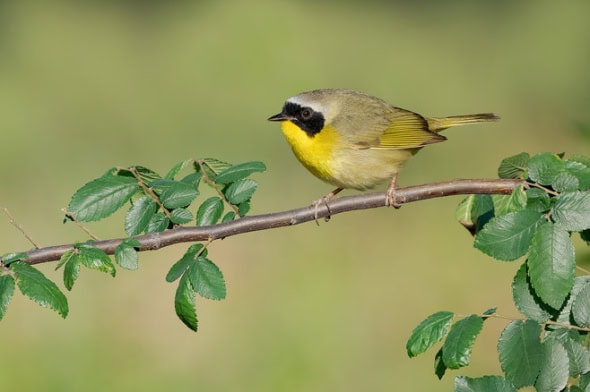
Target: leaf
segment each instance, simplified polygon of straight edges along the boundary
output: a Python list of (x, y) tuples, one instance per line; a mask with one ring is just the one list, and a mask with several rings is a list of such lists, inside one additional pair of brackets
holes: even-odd
[(266, 166), (262, 162), (256, 161), (251, 161), (234, 165), (226, 169), (220, 173), (214, 178), (214, 183), (226, 185), (236, 181), (247, 177), (253, 173), (258, 172), (262, 172), (266, 170)]
[(128, 236), (135, 236), (140, 234), (146, 230), (157, 209), (157, 204), (151, 197), (143, 196), (133, 202), (125, 217), (125, 230)]
[(435, 356), (434, 365), (434, 367), (435, 373), (439, 380), (441, 380), (446, 372), (447, 367), (446, 366), (442, 358), (442, 346), (437, 352)]
[(561, 391), (566, 386), (569, 375), (569, 368), (567, 352), (561, 344), (555, 340), (549, 340), (543, 343), (543, 353), (540, 372), (535, 384), (538, 391)]
[[(199, 243), (190, 246), (185, 253), (182, 258), (175, 263), (171, 268), (167, 274), (165, 278), (167, 282), (172, 282), (179, 278), (187, 269), (191, 263), (196, 262), (196, 255), (202, 253), (199, 253), (203, 247), (203, 245)], [(202, 255), (206, 255), (203, 251)]]
[(557, 175), (552, 183), (553, 189), (559, 192), (567, 192), (576, 191), (579, 186), (579, 182), (578, 178), (571, 174), (566, 172), (562, 172)]
[(144, 183), (149, 185), (152, 181), (162, 178), (159, 174), (152, 170), (148, 168), (141, 166), (134, 166), (129, 169), (133, 169), (135, 170), (139, 177)]
[(477, 233), (494, 215), (494, 205), (491, 195), (479, 194), (477, 195), (470, 195), (463, 200), (459, 205), (455, 213), (455, 216), (459, 223), (465, 227), (472, 234)]
[(483, 313), (483, 315), (488, 316), (490, 316), (496, 313), (497, 312), (497, 308), (495, 307), (487, 309)]
[(585, 286), (585, 285), (590, 284), (590, 276), (584, 276), (577, 276), (574, 280), (574, 284), (571, 290), (566, 303), (561, 309), (558, 317), (557, 322), (565, 324), (575, 323), (571, 314), (574, 299), (578, 294)]
[(527, 262), (530, 281), (535, 293), (547, 304), (555, 309), (560, 309), (573, 286), (575, 275), (575, 260), (574, 249), (569, 234), (557, 225), (545, 221), (537, 230), (532, 240)]
[[(118, 245), (115, 249), (115, 259), (118, 265), (125, 269), (130, 270), (134, 270), (138, 269), (138, 254), (135, 248), (141, 245), (137, 240), (130, 239), (126, 239)], [(131, 240), (136, 243), (131, 244), (126, 240)]]
[(196, 332), (198, 328), (198, 322), (196, 313), (195, 298), (195, 293), (192, 288), (187, 275), (185, 273), (180, 280), (176, 292), (174, 306), (175, 304), (175, 311), (180, 320), (190, 329)]
[(80, 263), (79, 256), (77, 251), (72, 251), (72, 255), (68, 259), (68, 260), (65, 264), (63, 276), (64, 281), (64, 285), (68, 291), (72, 290), (73, 286), (79, 275), (80, 269)]
[(104, 251), (93, 246), (89, 245), (82, 244), (77, 247), (79, 253), (78, 257), (80, 263), (88, 268), (108, 273), (115, 278), (116, 270), (110, 258)]
[(231, 164), (212, 158), (205, 158), (199, 161), (205, 173), (210, 179), (214, 179), (216, 176), (231, 166)]
[(14, 292), (15, 286), (15, 282), (13, 277), (8, 274), (0, 276), (0, 320), (2, 320), (7, 311), (7, 307), (11, 300)]
[(168, 209), (172, 209), (189, 206), (199, 194), (198, 190), (191, 185), (183, 182), (174, 181), (168, 183), (160, 195), (160, 202)]
[(176, 224), (185, 224), (193, 220), (193, 216), (191, 212), (186, 209), (182, 208), (175, 208), (171, 213), (171, 221)]
[(527, 197), (523, 184), (519, 184), (510, 195), (493, 195), (492, 200), (494, 201), (494, 205), (495, 215), (498, 216), (504, 215), (511, 212), (515, 212), (526, 208), (527, 202)]
[(523, 151), (522, 153), (506, 158), (500, 163), (498, 170), (498, 174), (499, 178), (512, 179), (526, 179), (528, 166), (529, 154)]
[(541, 153), (530, 158), (528, 162), (528, 174), (530, 179), (542, 185), (551, 185), (559, 173), (561, 173), (565, 168), (564, 162), (556, 155), (551, 153)]
[(566, 230), (569, 231), (582, 231), (590, 228), (590, 192), (585, 192), (578, 191), (574, 192), (564, 192), (557, 196), (555, 204), (553, 208), (552, 219)]
[(573, 318), (578, 326), (585, 327), (590, 326), (590, 284), (586, 283), (583, 287), (575, 297), (573, 301), (571, 313)]
[(148, 225), (146, 232), (147, 233), (161, 232), (167, 229), (170, 221), (166, 215), (162, 212), (157, 212), (159, 213), (154, 214)]
[(527, 198), (527, 209), (537, 211), (543, 213), (549, 211), (551, 204), (551, 200), (548, 194), (542, 190), (537, 188), (530, 188), (525, 191)]
[(516, 320), (510, 323), (503, 331), (498, 341), (498, 350), (501, 367), (504, 372), (507, 379), (517, 388), (533, 385), (540, 371), (543, 353), (543, 349), (540, 340), (541, 327), (535, 321), (529, 320), (524, 321)]
[(530, 281), (527, 274), (527, 264), (523, 263), (515, 275), (512, 285), (513, 300), (519, 311), (528, 318), (541, 323), (545, 322), (551, 318), (551, 314), (546, 310), (546, 306), (540, 298), (536, 294), (530, 284)]
[(439, 311), (429, 316), (418, 325), (413, 331), (406, 344), (407, 353), (409, 357), (413, 357), (423, 353), (446, 336), (449, 332), (454, 315), (452, 312), (444, 311)]
[(528, 250), (535, 230), (541, 221), (541, 215), (539, 212), (526, 209), (520, 211), (509, 213), (505, 215), (492, 218), (475, 237), (474, 246), (486, 254), (499, 260), (508, 261), (513, 261), (523, 256)]
[(182, 178), (180, 181), (189, 185), (193, 187), (198, 190), (199, 185), (202, 178), (202, 173), (200, 172), (194, 172)]
[(65, 296), (53, 282), (49, 280), (37, 269), (23, 262), (19, 261), (11, 264), (9, 268), (15, 273), (18, 286), (22, 294), (28, 297), (42, 307), (48, 307), (54, 310), (65, 319), (68, 313), (68, 304)]
[(574, 176), (578, 179), (579, 185), (579, 190), (584, 191), (588, 190), (590, 187), (590, 160), (585, 160), (584, 162), (578, 161), (576, 157), (572, 157), (567, 161), (565, 163), (565, 170), (570, 174)]
[(224, 194), (227, 199), (231, 204), (238, 205), (243, 202), (250, 200), (250, 199), (256, 190), (258, 185), (254, 180), (248, 179), (242, 179), (232, 183), (224, 190)]
[(105, 176), (94, 180), (86, 184), (75, 192), (68, 207), (68, 212), (72, 214), (78, 221), (85, 222), (96, 221), (108, 217), (124, 205), (139, 189), (136, 179), (132, 177), (120, 176)]
[(165, 176), (166, 179), (173, 180), (180, 171), (186, 167), (194, 162), (194, 160), (190, 159), (189, 159), (179, 162), (172, 167)]
[(234, 220), (236, 215), (234, 211), (228, 211), (223, 217), (221, 221), (221, 223), (229, 222)]
[(442, 352), (444, 364), (451, 369), (457, 369), (468, 365), (471, 357), (472, 346), (477, 336), (481, 331), (483, 326), (483, 319), (477, 315), (473, 314), (465, 318), (456, 322), (451, 328), (443, 345)]
[(249, 201), (244, 201), (237, 206), (238, 208), (238, 213), (240, 217), (242, 217), (246, 215), (249, 211), (250, 209), (250, 205)]
[(18, 252), (14, 253), (10, 253), (3, 255), (0, 259), (1, 262), (4, 266), (8, 266), (12, 263), (16, 261), (24, 261), (28, 259), (28, 255), (25, 253), (21, 252)]
[(455, 392), (488, 392), (492, 391), (497, 392), (517, 392), (516, 388), (507, 380), (500, 376), (486, 376), (475, 378), (460, 376), (455, 378)]
[(197, 226), (206, 226), (214, 224), (218, 222), (221, 217), (223, 213), (224, 207), (223, 202), (220, 197), (214, 196), (205, 200), (199, 207), (197, 213), (196, 222)]
[(197, 258), (196, 263), (191, 264), (187, 272), (189, 279), (194, 290), (202, 297), (214, 300), (220, 300), (225, 298), (226, 294), (226, 290), (225, 281), (221, 272), (217, 266), (210, 260), (202, 256)]
[(577, 341), (571, 338), (567, 330), (566, 333), (566, 339), (560, 341), (565, 349), (569, 360), (569, 375), (572, 377), (577, 377), (578, 375), (590, 372), (590, 354), (587, 348)]

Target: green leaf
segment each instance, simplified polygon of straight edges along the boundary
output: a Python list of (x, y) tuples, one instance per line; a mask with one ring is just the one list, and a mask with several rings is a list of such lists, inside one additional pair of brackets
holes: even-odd
[(499, 178), (512, 179), (526, 179), (528, 174), (527, 173), (529, 157), (529, 154), (525, 152), (506, 158), (500, 163), (498, 170), (498, 174)]
[(196, 189), (190, 184), (174, 181), (167, 184), (160, 196), (161, 203), (168, 209), (172, 209), (189, 206), (199, 194), (198, 190)]
[(490, 316), (496, 313), (497, 312), (497, 308), (495, 307), (487, 309), (483, 313), (483, 315), (488, 316)]
[(186, 209), (182, 208), (175, 208), (171, 213), (171, 221), (176, 224), (185, 224), (193, 220), (193, 216), (191, 212)]
[(562, 172), (557, 175), (553, 181), (552, 186), (555, 191), (562, 192), (567, 192), (576, 191), (579, 187), (579, 182), (578, 178), (571, 174), (566, 172)]
[(159, 212), (154, 214), (148, 225), (146, 232), (147, 233), (161, 232), (167, 229), (170, 222), (167, 216), (163, 212)]
[(435, 356), (434, 365), (435, 375), (439, 378), (437, 379), (441, 380), (446, 372), (447, 368), (442, 358), (442, 346), (437, 352)]
[(585, 327), (590, 327), (590, 284), (586, 283), (583, 287), (575, 297), (573, 301), (571, 313), (573, 318), (578, 326)]
[(151, 197), (143, 196), (133, 202), (125, 217), (125, 230), (128, 236), (135, 236), (140, 234), (146, 230), (157, 209), (157, 204)]
[(10, 253), (6, 254), (1, 257), (1, 261), (4, 266), (8, 266), (12, 263), (16, 261), (24, 261), (28, 259), (28, 255), (27, 254), (22, 252), (17, 252), (19, 253)]
[(573, 286), (575, 275), (575, 260), (574, 249), (569, 234), (557, 225), (546, 222), (539, 226), (532, 240), (527, 262), (530, 281), (535, 293), (547, 304), (555, 309), (560, 309)]
[(551, 314), (546, 310), (546, 306), (540, 298), (535, 293), (530, 284), (530, 281), (527, 274), (527, 267), (526, 263), (523, 263), (516, 274), (513, 281), (512, 286), (513, 299), (516, 306), (520, 312), (528, 318), (541, 323), (545, 322), (551, 318)]
[(238, 208), (238, 213), (240, 217), (242, 217), (246, 215), (249, 211), (250, 209), (250, 205), (249, 201), (244, 201), (237, 206)]
[(483, 252), (496, 259), (506, 261), (513, 261), (523, 256), (528, 250), (534, 233), (541, 220), (541, 215), (539, 212), (527, 209), (492, 218), (476, 236), (474, 246)]
[(590, 228), (590, 192), (585, 192), (578, 191), (574, 192), (564, 192), (557, 196), (555, 204), (553, 208), (552, 219), (566, 230), (569, 231), (582, 231)]
[(452, 312), (444, 311), (439, 311), (429, 316), (418, 325), (413, 331), (406, 344), (407, 353), (409, 357), (413, 357), (423, 353), (435, 344), (443, 339), (449, 332), (454, 315)]
[(473, 314), (465, 318), (456, 322), (452, 327), (443, 345), (442, 352), (444, 364), (451, 369), (457, 369), (468, 365), (470, 360), (473, 343), (483, 327), (483, 319), (477, 315)]
[(230, 184), (224, 191), (225, 196), (231, 204), (238, 205), (243, 202), (250, 200), (250, 199), (256, 190), (258, 185), (254, 180), (248, 179), (242, 179), (237, 181)]
[(472, 234), (476, 234), (494, 215), (494, 204), (491, 196), (486, 194), (480, 194), (476, 195), (470, 195), (464, 199), (459, 205), (455, 213), (455, 216), (459, 223), (465, 227)]
[(551, 204), (551, 200), (548, 194), (542, 190), (538, 188), (530, 188), (525, 191), (527, 198), (527, 209), (536, 211), (544, 213), (550, 210)]
[(219, 174), (231, 166), (231, 164), (212, 158), (205, 158), (199, 161), (206, 175), (211, 179), (213, 179)]
[(507, 380), (500, 376), (485, 376), (477, 378), (472, 378), (463, 376), (455, 377), (455, 392), (492, 392), (490, 391), (499, 392), (517, 392), (516, 388)]
[(76, 191), (72, 198), (68, 207), (68, 212), (72, 214), (78, 221), (85, 222), (96, 221), (109, 216), (120, 208), (140, 189), (136, 179), (132, 177), (120, 176), (103, 176), (88, 183)]
[(195, 298), (195, 293), (192, 288), (187, 275), (185, 273), (180, 280), (176, 292), (174, 305), (176, 313), (179, 318), (187, 327), (196, 332), (198, 328), (198, 322), (196, 313)]
[(540, 372), (535, 384), (538, 391), (561, 391), (566, 386), (569, 375), (569, 368), (567, 352), (563, 346), (556, 340), (548, 340), (543, 343), (543, 352)]
[(80, 260), (77, 251), (72, 251), (72, 255), (70, 256), (65, 264), (63, 276), (65, 286), (68, 291), (72, 290), (73, 286), (79, 275), (80, 269)]
[(533, 385), (539, 373), (542, 364), (543, 350), (540, 340), (541, 327), (535, 321), (529, 320), (524, 321), (516, 320), (510, 323), (503, 331), (498, 341), (498, 350), (501, 367), (504, 372), (507, 379), (517, 388)]
[(228, 211), (223, 217), (221, 221), (221, 223), (229, 222), (234, 220), (236, 215), (234, 211)]
[(129, 270), (134, 270), (138, 269), (138, 254), (135, 248), (141, 245), (138, 240), (130, 239), (126, 239), (119, 244), (115, 249), (115, 259), (117, 263), (123, 268)]
[(256, 172), (262, 172), (266, 170), (266, 166), (262, 162), (256, 161), (251, 161), (234, 165), (226, 169), (220, 173), (214, 178), (214, 182), (218, 184), (223, 184), (225, 185), (243, 179)]
[(129, 169), (135, 169), (139, 177), (144, 183), (149, 185), (153, 181), (162, 178), (159, 174), (152, 170), (148, 168), (141, 166), (134, 166)]
[(187, 273), (193, 289), (201, 296), (208, 299), (217, 300), (221, 300), (225, 298), (226, 294), (226, 288), (224, 279), (222, 273), (216, 265), (210, 260), (200, 255), (195, 263), (192, 263), (189, 267)]
[(564, 330), (564, 339), (559, 340), (565, 349), (569, 360), (569, 375), (572, 377), (577, 377), (578, 375), (590, 372), (590, 354), (587, 348), (575, 339), (571, 337), (571, 332), (577, 333), (577, 331), (569, 331), (564, 328), (560, 328)]
[(218, 196), (214, 196), (205, 200), (199, 207), (197, 213), (196, 222), (197, 226), (206, 226), (214, 224), (218, 222), (221, 217), (223, 213), (224, 207), (223, 202)]
[(590, 284), (590, 276), (583, 276), (579, 276), (574, 279), (574, 284), (571, 290), (566, 303), (561, 309), (558, 317), (557, 322), (565, 324), (575, 324), (571, 313), (574, 299), (583, 288), (588, 284)]
[(174, 165), (165, 176), (166, 179), (173, 180), (180, 171), (189, 165), (194, 163), (194, 160), (190, 159), (189, 159), (182, 161)]
[(551, 153), (541, 153), (530, 158), (528, 162), (528, 173), (531, 180), (543, 185), (551, 185), (559, 173), (561, 173), (565, 168), (564, 162), (556, 155)]
[(7, 307), (11, 300), (14, 292), (15, 284), (14, 278), (10, 275), (7, 274), (0, 276), (0, 320), (2, 320), (7, 311)]
[(104, 251), (93, 246), (83, 244), (76, 247), (79, 252), (78, 258), (80, 263), (88, 268), (108, 273), (115, 278), (116, 270), (110, 258)]
[(527, 196), (523, 184), (519, 184), (514, 190), (511, 195), (493, 195), (492, 197), (494, 204), (495, 215), (498, 216), (504, 215), (511, 212), (515, 212), (526, 208), (527, 202)]
[(49, 280), (37, 269), (23, 262), (19, 261), (11, 264), (9, 268), (16, 274), (17, 284), (22, 294), (28, 297), (42, 307), (48, 307), (54, 310), (65, 319), (68, 313), (68, 304), (65, 296), (53, 282)]
[(180, 181), (189, 185), (193, 187), (198, 190), (199, 185), (202, 178), (202, 173), (200, 172), (194, 172), (182, 178)]
[(578, 161), (577, 162), (575, 157), (574, 157), (565, 162), (565, 170), (570, 174), (574, 176), (578, 179), (579, 185), (579, 190), (584, 191), (590, 189), (590, 160), (586, 160), (585, 163)]
[(166, 276), (166, 282), (172, 282), (178, 279), (187, 269), (192, 263), (196, 262), (196, 256), (197, 254), (205, 256), (206, 254), (205, 252), (201, 252), (203, 245), (199, 243), (190, 246), (185, 253), (182, 258), (175, 263), (171, 268)]

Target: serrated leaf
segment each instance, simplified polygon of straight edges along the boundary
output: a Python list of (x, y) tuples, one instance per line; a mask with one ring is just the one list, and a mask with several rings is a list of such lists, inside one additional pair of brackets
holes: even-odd
[(116, 270), (109, 256), (102, 250), (90, 245), (79, 245), (77, 248), (79, 252), (78, 257), (80, 263), (90, 269), (92, 269), (107, 273), (114, 277), (116, 274)]
[(141, 166), (133, 166), (132, 169), (134, 169), (138, 175), (141, 180), (146, 184), (148, 185), (155, 180), (160, 179), (161, 177), (158, 173), (148, 168)]
[(192, 203), (199, 193), (192, 185), (184, 182), (177, 182), (175, 181), (167, 186), (165, 190), (160, 195), (160, 202), (168, 209), (174, 209), (184, 207), (186, 207)]
[(565, 349), (557, 340), (548, 340), (543, 343), (543, 353), (540, 372), (535, 384), (538, 391), (561, 391), (566, 386), (569, 375), (569, 370), (568, 357)]
[(531, 180), (543, 185), (551, 185), (559, 173), (561, 173), (565, 168), (564, 162), (556, 155), (551, 153), (541, 153), (530, 158), (528, 162), (528, 173)]
[(174, 306), (175, 304), (175, 311), (180, 320), (190, 329), (196, 332), (198, 328), (198, 322), (196, 313), (195, 298), (195, 293), (192, 288), (187, 275), (185, 273), (180, 280), (176, 292)]
[(206, 226), (214, 224), (218, 222), (221, 217), (223, 213), (224, 207), (223, 202), (218, 196), (214, 196), (205, 200), (199, 207), (196, 218), (196, 222), (197, 226)]
[(248, 201), (244, 201), (237, 206), (238, 208), (238, 213), (240, 217), (242, 217), (246, 215), (249, 212), (250, 208), (250, 202)]
[(459, 223), (465, 227), (472, 234), (477, 233), (494, 215), (494, 206), (492, 198), (490, 195), (482, 194), (470, 195), (463, 200), (459, 205), (455, 213), (455, 216)]
[(501, 367), (505, 374), (507, 379), (517, 388), (533, 385), (539, 373), (541, 366), (543, 353), (543, 349), (540, 340), (541, 327), (535, 322), (531, 320), (522, 321), (516, 320), (510, 323), (503, 331), (498, 341), (498, 350)]
[(441, 380), (446, 372), (447, 368), (442, 358), (442, 346), (437, 352), (435, 356), (434, 362), (434, 366), (435, 374), (439, 380)]
[(236, 215), (234, 211), (228, 211), (223, 217), (221, 221), (221, 223), (229, 222), (234, 220)]
[(439, 311), (429, 316), (418, 325), (413, 331), (406, 344), (407, 353), (409, 357), (413, 357), (423, 353), (446, 336), (449, 332), (454, 315), (452, 312), (444, 311)]
[(527, 202), (527, 196), (523, 184), (519, 184), (510, 195), (493, 195), (492, 200), (494, 201), (494, 205), (495, 215), (498, 216), (504, 215), (511, 212), (515, 212), (526, 208)]
[(568, 337), (565, 342), (561, 342), (566, 351), (568, 356), (569, 362), (569, 375), (572, 377), (577, 377), (578, 375), (590, 372), (590, 354), (587, 348), (577, 341)]
[(65, 264), (64, 271), (63, 275), (64, 285), (68, 291), (72, 290), (73, 286), (79, 275), (80, 269), (80, 263), (77, 251), (76, 253), (74, 251)]
[(189, 185), (193, 187), (198, 190), (199, 185), (202, 178), (202, 173), (200, 172), (194, 172), (190, 174), (189, 174), (181, 179), (180, 181)]
[(262, 172), (266, 170), (266, 166), (262, 162), (256, 161), (251, 161), (233, 165), (220, 173), (214, 178), (214, 183), (225, 185), (243, 179), (256, 172)]
[(109, 216), (120, 208), (140, 189), (136, 179), (132, 177), (120, 176), (105, 176), (94, 180), (86, 184), (75, 192), (68, 207), (68, 212), (72, 214), (78, 221), (85, 222), (96, 221)]
[(570, 174), (574, 176), (578, 179), (579, 183), (579, 190), (584, 191), (590, 189), (590, 159), (586, 158), (584, 159), (579, 159), (582, 157), (573, 157), (565, 162), (565, 170)]
[(498, 174), (499, 178), (512, 179), (520, 179), (518, 178), (526, 179), (528, 166), (529, 154), (525, 152), (506, 158), (500, 163), (498, 170)]
[(157, 212), (159, 213), (154, 214), (148, 225), (146, 232), (147, 233), (161, 232), (167, 229), (170, 223), (170, 221), (166, 215), (162, 212)]
[(170, 269), (165, 278), (167, 282), (172, 282), (179, 278), (187, 269), (192, 263), (196, 262), (196, 255), (201, 254), (206, 255), (206, 253), (200, 251), (203, 247), (203, 245), (199, 243), (190, 246), (185, 253), (182, 258), (175, 263)]
[(17, 284), (21, 293), (43, 307), (48, 307), (54, 310), (65, 319), (68, 313), (68, 304), (65, 296), (53, 282), (49, 280), (37, 269), (21, 261), (18, 261), (11, 264), (9, 268), (16, 274)]
[(580, 184), (578, 178), (571, 174), (566, 172), (562, 172), (557, 175), (552, 183), (553, 189), (558, 192), (567, 192), (576, 191), (579, 187)]
[(77, 257), (77, 253), (75, 249), (70, 249), (63, 253), (59, 260), (55, 269), (56, 271), (60, 268), (70, 260), (73, 258)]
[(143, 196), (133, 202), (125, 217), (125, 230), (128, 236), (135, 236), (140, 234), (146, 230), (157, 209), (157, 204), (151, 197)]
[(548, 194), (542, 190), (538, 188), (530, 188), (525, 191), (527, 198), (527, 209), (536, 211), (544, 213), (550, 210), (551, 204), (551, 200)]
[(585, 285), (590, 284), (590, 276), (582, 275), (584, 276), (577, 276), (574, 280), (574, 284), (571, 290), (566, 303), (561, 309), (558, 317), (556, 321), (560, 323), (567, 324), (573, 324), (574, 322), (571, 312), (573, 304), (574, 299), (578, 294), (585, 286)]
[(200, 162), (206, 175), (211, 179), (213, 179), (219, 174), (231, 166), (231, 164), (212, 158), (203, 158)]
[(174, 180), (174, 179), (179, 172), (183, 169), (190, 164), (194, 163), (194, 160), (190, 159), (188, 159), (183, 161), (179, 162), (172, 167), (165, 176), (166, 179)]
[(225, 298), (226, 294), (226, 288), (224, 279), (222, 273), (216, 265), (210, 260), (200, 255), (195, 263), (191, 264), (187, 272), (189, 279), (194, 290), (201, 296), (208, 299), (217, 300), (221, 300)]
[(551, 315), (545, 308), (546, 306), (540, 298), (535, 293), (530, 283), (527, 273), (527, 267), (526, 263), (523, 263), (517, 272), (512, 283), (512, 291), (514, 303), (520, 312), (528, 318), (538, 322), (542, 323), (550, 319)]
[(175, 208), (171, 213), (171, 221), (176, 224), (185, 224), (193, 220), (193, 216), (191, 212), (186, 209), (182, 208)]
[(123, 242), (115, 248), (115, 259), (118, 265), (125, 269), (130, 270), (134, 270), (138, 269), (138, 254), (134, 247), (128, 245)]
[(478, 249), (492, 257), (504, 261), (513, 261), (523, 256), (527, 252), (536, 229), (541, 221), (541, 215), (539, 212), (527, 209), (492, 218), (475, 237), (474, 246)]
[(4, 255), (1, 257), (1, 261), (4, 266), (9, 266), (12, 262), (19, 261), (24, 261), (28, 259), (28, 255), (26, 253), (20, 252), (12, 252), (14, 253), (9, 253)]
[(573, 301), (571, 313), (573, 318), (578, 326), (585, 327), (590, 326), (590, 284), (585, 284), (583, 287), (575, 297)]
[(479, 316), (473, 314), (453, 324), (442, 347), (443, 360), (446, 366), (451, 369), (457, 369), (468, 365), (470, 360), (473, 343), (483, 327), (483, 319)]
[(243, 202), (249, 201), (256, 190), (258, 185), (254, 180), (248, 179), (242, 179), (232, 183), (224, 190), (224, 194), (226, 198), (231, 204), (238, 205)]
[(575, 275), (575, 260), (574, 249), (569, 234), (557, 225), (546, 222), (538, 227), (531, 242), (528, 260), (528, 269), (531, 285), (539, 298), (554, 309), (560, 309), (573, 286)]
[(10, 275), (7, 274), (0, 276), (0, 320), (2, 320), (7, 311), (7, 307), (11, 300), (14, 292), (15, 287), (15, 283), (14, 278)]
[(490, 391), (499, 392), (517, 392), (516, 388), (507, 380), (500, 376), (485, 376), (477, 378), (472, 378), (463, 376), (455, 377), (455, 392), (492, 392)]
[(578, 191), (574, 192), (566, 192), (562, 193), (556, 197), (556, 201), (553, 207), (552, 214), (552, 219), (566, 230), (569, 231), (582, 231), (590, 228), (590, 192), (585, 192)]

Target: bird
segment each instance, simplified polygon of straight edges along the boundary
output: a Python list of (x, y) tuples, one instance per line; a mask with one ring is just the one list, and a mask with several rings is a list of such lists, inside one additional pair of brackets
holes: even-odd
[(414, 112), (393, 105), (380, 98), (359, 91), (344, 89), (318, 89), (301, 93), (289, 98), (285, 101), (281, 112), (269, 117), (269, 121), (280, 122), (282, 131), (295, 156), (307, 170), (323, 181), (336, 187), (333, 191), (314, 203), (316, 208), (316, 222), (318, 205), (323, 202), (329, 208), (329, 200), (344, 189), (369, 190), (389, 179), (385, 205), (400, 207), (396, 199), (397, 174), (406, 161), (418, 152), (422, 147), (448, 140), (438, 132), (451, 127), (470, 124), (498, 121), (499, 117), (493, 113), (486, 113), (440, 117), (426, 117)]

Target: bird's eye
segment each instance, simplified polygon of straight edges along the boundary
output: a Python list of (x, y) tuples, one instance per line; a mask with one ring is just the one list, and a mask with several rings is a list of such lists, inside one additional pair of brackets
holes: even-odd
[(309, 108), (303, 108), (300, 113), (301, 117), (303, 120), (307, 120), (311, 118), (313, 113), (313, 111)]

